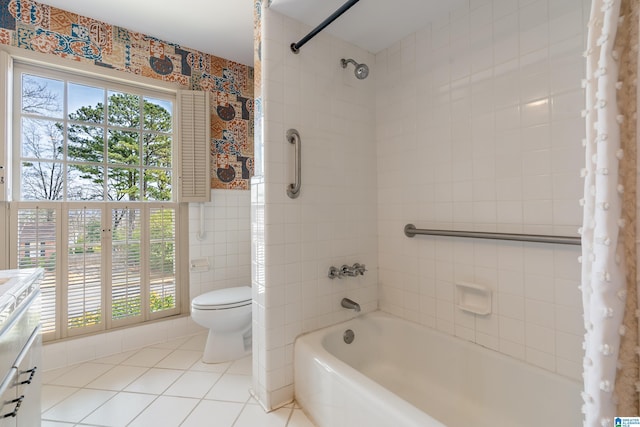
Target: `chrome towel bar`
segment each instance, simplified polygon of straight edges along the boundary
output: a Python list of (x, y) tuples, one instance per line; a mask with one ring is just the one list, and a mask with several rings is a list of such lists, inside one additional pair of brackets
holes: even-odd
[(480, 232), (447, 230), (423, 229), (417, 228), (412, 224), (407, 224), (404, 228), (404, 234), (408, 237), (413, 237), (416, 235), (427, 235), (474, 238), (515, 241), (541, 243), (576, 245), (580, 245), (581, 241), (580, 237), (557, 236), (549, 235), (516, 234), (508, 233)]

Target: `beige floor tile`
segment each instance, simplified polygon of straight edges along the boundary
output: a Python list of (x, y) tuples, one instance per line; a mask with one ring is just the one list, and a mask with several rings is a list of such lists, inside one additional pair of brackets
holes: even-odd
[(150, 368), (134, 366), (117, 365), (90, 383), (86, 385), (86, 388), (109, 390), (118, 391), (122, 390), (146, 372)]
[(154, 344), (149, 347), (153, 348), (176, 349), (178, 348), (186, 342), (189, 338), (190, 337), (184, 337), (182, 338), (174, 339), (166, 342)]
[(54, 379), (48, 383), (54, 385), (76, 387), (83, 387), (114, 367), (111, 365), (88, 362), (73, 367)]
[(180, 425), (184, 421), (199, 402), (199, 400), (186, 398), (165, 396), (160, 396), (132, 422), (128, 425), (131, 427), (175, 427)]
[(180, 427), (200, 427), (204, 426), (211, 427), (231, 427), (243, 409), (244, 404), (233, 402), (226, 402), (202, 400)]
[(55, 421), (78, 422), (95, 410), (117, 393), (110, 391), (99, 390), (81, 389), (48, 410), (43, 414), (42, 418), (48, 420)]
[(97, 359), (93, 362), (102, 363), (116, 365), (121, 363), (133, 355), (137, 352), (137, 350), (127, 351), (128, 352), (119, 353)]
[(121, 363), (124, 365), (133, 366), (152, 367), (163, 359), (173, 351), (171, 349), (153, 348), (143, 348)]
[(161, 394), (165, 391), (182, 375), (183, 371), (151, 368), (125, 388), (124, 391), (154, 394)]
[(75, 423), (69, 423), (53, 421), (43, 420), (41, 424), (41, 427), (71, 427), (75, 426)]
[(112, 427), (124, 427), (149, 406), (157, 397), (156, 395), (123, 392), (118, 394), (111, 399), (83, 420), (83, 424), (87, 423)]
[(315, 427), (313, 423), (309, 419), (305, 413), (300, 409), (294, 409), (292, 414), (286, 427)]
[(291, 408), (283, 408), (267, 413), (258, 405), (246, 405), (233, 427), (286, 427), (288, 421), (292, 410)]
[(183, 350), (194, 350), (203, 351), (204, 349), (208, 333), (200, 333), (202, 334), (195, 335), (191, 337), (183, 344), (179, 348)]
[(196, 372), (187, 371), (170, 386), (163, 394), (171, 396), (197, 398), (201, 399), (209, 392), (222, 375), (218, 373)]
[(43, 412), (49, 409), (55, 405), (59, 403), (68, 397), (79, 390), (81, 388), (52, 385), (48, 384), (43, 384), (41, 394), (41, 411)]
[(233, 362), (227, 371), (229, 373), (235, 374), (252, 375), (252, 357), (248, 356), (237, 360)]
[(252, 380), (251, 376), (234, 374), (224, 374), (205, 397), (207, 399), (214, 400), (238, 402), (245, 402), (250, 398), (249, 387), (251, 386)]
[(224, 373), (231, 366), (231, 362), (228, 362), (212, 364), (202, 362), (202, 360), (200, 360), (190, 367), (190, 371), (214, 372)]
[(187, 370), (188, 369), (201, 359), (202, 354), (200, 351), (188, 350), (184, 350), (178, 349), (169, 354), (154, 366), (158, 368), (179, 369)]
[(42, 379), (43, 383), (50, 383), (57, 378), (61, 376), (65, 373), (72, 369), (72, 367), (65, 367), (61, 368), (43, 371), (42, 375), (43, 375)]

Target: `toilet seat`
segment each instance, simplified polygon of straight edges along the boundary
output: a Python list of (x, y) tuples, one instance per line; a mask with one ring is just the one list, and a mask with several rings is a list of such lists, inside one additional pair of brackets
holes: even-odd
[(242, 286), (240, 287), (236, 287), (217, 290), (208, 292), (198, 296), (192, 300), (192, 308), (200, 310), (221, 310), (241, 307), (251, 305), (252, 300), (251, 291), (251, 287), (247, 286)]

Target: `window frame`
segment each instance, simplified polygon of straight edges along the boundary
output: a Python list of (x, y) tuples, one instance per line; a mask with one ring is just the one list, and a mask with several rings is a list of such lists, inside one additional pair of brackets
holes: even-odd
[[(13, 100), (8, 102), (4, 112), (13, 129), (9, 146), (3, 152), (13, 152), (14, 157), (6, 160), (12, 183), (20, 183), (21, 141), (20, 121), (22, 116), (21, 106), (20, 81), (23, 72), (70, 81), (81, 84), (99, 85), (109, 91), (113, 90), (158, 99), (169, 99), (172, 103), (172, 148), (171, 175), (172, 201), (143, 200), (142, 188), (139, 200), (133, 201), (77, 201), (19, 200), (20, 195), (13, 186), (14, 198), (9, 204), (6, 226), (9, 238), (5, 249), (9, 255), (9, 268), (17, 268), (17, 213), (20, 207), (35, 205), (55, 205), (63, 214), (58, 217), (58, 236), (60, 245), (56, 250), (65, 255), (56, 258), (56, 331), (42, 335), (45, 342), (80, 335), (95, 333), (126, 326), (141, 325), (147, 322), (189, 314), (188, 265), (188, 204), (179, 200), (178, 184), (179, 170), (179, 119), (180, 115), (177, 94), (179, 90), (156, 86), (152, 83), (137, 83), (141, 76), (133, 76), (132, 80), (108, 77), (98, 73), (53, 66), (32, 60), (11, 56), (13, 68), (9, 73), (11, 86), (6, 91)], [(103, 212), (122, 204), (142, 207), (145, 228), (148, 238), (149, 222), (149, 213), (152, 209), (165, 206), (174, 210), (175, 292), (175, 308), (153, 313), (149, 305), (149, 282), (144, 286), (142, 301), (144, 309), (141, 316), (112, 319), (111, 312), (111, 283), (102, 286), (102, 303), (103, 319), (100, 324), (75, 330), (68, 328), (67, 309), (66, 280), (62, 280), (67, 273), (68, 265), (62, 268), (62, 263), (67, 261), (68, 243), (64, 231), (67, 226), (60, 223), (70, 209), (90, 204), (102, 206)], [(149, 253), (149, 238), (142, 243), (142, 253)], [(67, 104), (65, 92), (63, 120), (68, 120)], [(103, 256), (102, 267), (102, 277), (106, 275)], [(148, 268), (149, 260), (147, 255), (144, 262)]]

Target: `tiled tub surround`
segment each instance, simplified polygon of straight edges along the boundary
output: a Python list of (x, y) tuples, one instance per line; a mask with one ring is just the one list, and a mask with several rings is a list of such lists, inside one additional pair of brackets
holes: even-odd
[[(581, 421), (580, 383), (549, 372), (529, 364), (389, 314), (378, 311), (300, 337), (295, 345), (296, 398), (319, 427), (347, 427), (356, 426), (379, 427), (460, 427), (464, 426), (485, 427), (538, 427), (548, 425), (579, 425)], [(346, 330), (352, 330), (354, 338), (349, 344), (343, 338)]]
[[(369, 53), (332, 37), (325, 32), (317, 35), (297, 56), (290, 51), (290, 44), (309, 32), (310, 28), (262, 6), (262, 86), (263, 140), (256, 140), (256, 176), (252, 182), (253, 263), (254, 311), (254, 390), (264, 407), (273, 408), (293, 398), (293, 343), (297, 335), (345, 320), (353, 316), (353, 312), (340, 306), (341, 298), (348, 297), (359, 303), (363, 312), (377, 309), (377, 254), (376, 167), (374, 125), (375, 89), (374, 70), (366, 80), (355, 79), (352, 69), (342, 69), (340, 58), (352, 58), (371, 65), (375, 58)], [(292, 180), (293, 147), (284, 139), (288, 128), (297, 128), (302, 139), (302, 194), (295, 200), (287, 199), (286, 188)], [(356, 262), (366, 264), (368, 271), (362, 276), (330, 280), (327, 276), (330, 266), (352, 265)]]
[(45, 372), (42, 405), (42, 427), (83, 426), (110, 426), (199, 427), (213, 425), (221, 427), (253, 427), (258, 426), (281, 427), (314, 427), (300, 408), (292, 404), (268, 414), (250, 397), (248, 389), (251, 383), (251, 357), (232, 362), (211, 365), (201, 363), (201, 356), (207, 334), (199, 334), (191, 337), (181, 338), (135, 351), (129, 351), (93, 361)]
[[(582, 181), (578, 175), (585, 156), (581, 145), (585, 126), (580, 114), (584, 100), (580, 83), (584, 73), (583, 45), (590, 2), (579, 0), (528, 1), (478, 0), (402, 40), (376, 55), (376, 70), (380, 309), (426, 325), (572, 378), (581, 378), (582, 328), (578, 247), (419, 236), (409, 240), (401, 231), (407, 222), (422, 228), (445, 228), (577, 236), (581, 215)], [(493, 312), (487, 316), (470, 315), (456, 308), (454, 300), (455, 281), (475, 282), (493, 289)]]

